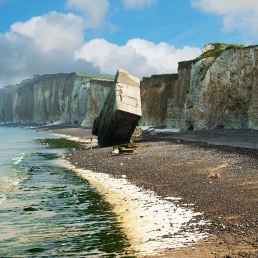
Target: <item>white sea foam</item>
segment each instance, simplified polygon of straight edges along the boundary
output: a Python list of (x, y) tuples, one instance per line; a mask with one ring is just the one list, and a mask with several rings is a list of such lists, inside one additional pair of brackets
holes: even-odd
[(23, 159), (23, 156), (19, 156), (21, 157), (13, 157), (12, 160), (16, 162), (13, 163), (16, 165), (20, 163)]
[(49, 126), (58, 125), (62, 124), (62, 121), (58, 121), (51, 123), (47, 123), (46, 125), (42, 125), (43, 127), (46, 126), (44, 127)]
[(15, 185), (16, 187), (20, 182), (21, 180), (18, 179), (14, 177), (5, 176), (4, 179), (5, 183), (6, 181), (6, 187), (7, 185), (9, 190), (13, 190), (15, 189)]
[(70, 167), (80, 176), (84, 178), (97, 189), (112, 206), (113, 210), (122, 226), (123, 230), (131, 244), (131, 248), (140, 255), (153, 254), (157, 254), (167, 249), (181, 247), (195, 244), (198, 240), (207, 236), (207, 233), (201, 233), (197, 226), (208, 222), (204, 221), (200, 213), (194, 212), (191, 205), (179, 205), (179, 198), (169, 197), (164, 200), (151, 191), (146, 191), (134, 185), (124, 178), (118, 179), (103, 173), (97, 173), (87, 170), (77, 169), (70, 165)]
[(6, 200), (7, 199), (5, 194), (1, 194), (0, 197), (0, 204), (1, 206), (2, 202)]
[(13, 186), (17, 186), (20, 182), (20, 180), (12, 180), (12, 184)]

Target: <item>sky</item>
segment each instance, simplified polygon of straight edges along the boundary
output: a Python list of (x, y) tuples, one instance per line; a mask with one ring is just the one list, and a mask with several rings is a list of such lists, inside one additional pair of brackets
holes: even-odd
[(215, 42), (242, 44), (247, 45), (258, 45), (258, 0), (252, 0), (0, 0), (0, 88), (6, 85), (20, 83), (23, 79), (31, 78), (35, 75), (78, 72), (90, 74), (109, 74), (114, 75), (118, 69), (125, 69), (131, 74), (140, 78), (163, 73), (177, 73), (178, 62), (193, 59), (201, 54), (201, 50), (205, 45)]

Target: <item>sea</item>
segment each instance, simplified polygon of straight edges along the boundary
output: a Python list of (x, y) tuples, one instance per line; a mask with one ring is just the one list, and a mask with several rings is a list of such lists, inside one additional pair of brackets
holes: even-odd
[(102, 197), (93, 186), (66, 167), (61, 158), (66, 149), (54, 149), (38, 143), (37, 139), (52, 138), (59, 138), (56, 135), (34, 129), (16, 128), (0, 126), (0, 257), (102, 257), (135, 257), (130, 255), (128, 249), (130, 245), (108, 203)]

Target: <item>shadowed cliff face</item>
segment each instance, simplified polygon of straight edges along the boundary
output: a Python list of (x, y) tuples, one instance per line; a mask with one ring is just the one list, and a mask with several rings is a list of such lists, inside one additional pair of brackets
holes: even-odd
[(175, 128), (179, 128), (181, 119), (187, 94), (190, 84), (192, 61), (186, 61), (184, 62), (180, 62), (178, 68), (178, 74), (153, 75), (149, 78), (143, 78), (141, 85), (142, 111), (142, 118), (139, 125), (152, 125), (159, 126), (166, 125)]
[(168, 99), (174, 95), (175, 88), (175, 84), (178, 78), (178, 74), (166, 74), (164, 75), (154, 75), (149, 78), (144, 77), (141, 83), (141, 89), (142, 117), (140, 121), (140, 125), (166, 125), (166, 119), (167, 107)]
[(11, 87), (6, 87), (0, 91), (0, 122), (11, 121), (13, 121), (13, 100), (12, 98), (14, 89)]
[(86, 115), (82, 123), (82, 126), (92, 126), (95, 119), (100, 113), (103, 106), (104, 106), (105, 100), (108, 94), (113, 83), (113, 80), (112, 82), (108, 81), (101, 81), (91, 80), (91, 85), (88, 96), (87, 110)]
[(167, 127), (172, 128), (174, 128), (178, 130), (180, 129), (181, 125), (182, 114), (185, 106), (187, 95), (189, 92), (190, 83), (192, 67), (192, 61), (186, 61), (184, 62), (180, 62), (178, 68), (178, 79), (175, 83), (175, 87), (174, 91), (172, 95), (168, 100), (168, 102), (167, 106), (168, 106), (166, 115), (167, 115), (166, 119), (166, 123)]
[[(36, 123), (36, 124), (57, 122), (68, 123), (66, 122), (80, 123), (83, 121), (88, 110), (89, 95), (93, 85), (93, 89), (97, 85), (99, 89), (111, 87), (113, 80), (108, 80), (94, 79), (76, 74), (75, 72), (71, 74), (61, 74), (37, 76), (31, 79), (23, 81), (20, 85), (8, 86), (0, 90), (0, 123)], [(89, 110), (89, 112), (97, 113), (98, 110)], [(92, 106), (93, 109), (96, 107)]]

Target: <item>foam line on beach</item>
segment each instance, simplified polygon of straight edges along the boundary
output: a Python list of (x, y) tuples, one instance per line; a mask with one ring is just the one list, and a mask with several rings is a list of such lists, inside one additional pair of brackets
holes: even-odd
[(5, 194), (0, 194), (0, 204), (1, 206), (2, 202), (6, 200), (7, 198)]
[(76, 172), (80, 176), (85, 179), (96, 188), (99, 192), (112, 206), (113, 211), (116, 215), (119, 222), (131, 245), (131, 249), (140, 255), (153, 254), (157, 254), (168, 249), (193, 245), (199, 240), (207, 236), (206, 234), (199, 231), (198, 226), (207, 223), (201, 218), (201, 214), (193, 211), (192, 205), (183, 206), (179, 204), (178, 199), (171, 197), (170, 201), (162, 199), (153, 192), (144, 190), (130, 183), (125, 177), (121, 178), (115, 178), (107, 174), (93, 172), (89, 170), (78, 169), (69, 164), (70, 168)]
[(23, 159), (25, 157), (22, 156), (18, 156), (20, 157), (13, 157), (12, 160), (14, 161), (14, 165), (16, 165), (20, 163)]

